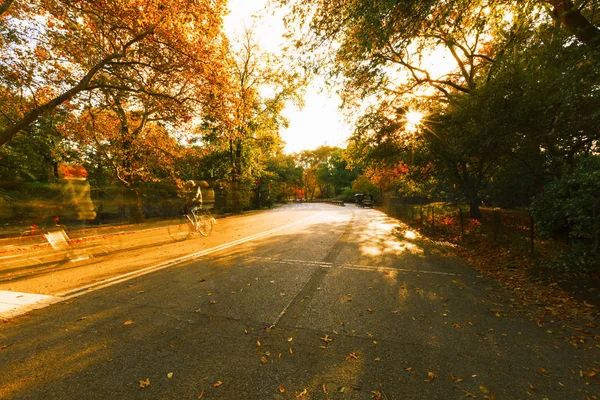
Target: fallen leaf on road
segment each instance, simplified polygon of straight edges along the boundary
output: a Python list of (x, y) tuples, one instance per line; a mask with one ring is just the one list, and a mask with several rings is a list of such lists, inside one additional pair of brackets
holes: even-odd
[(326, 395), (327, 393), (327, 391), (326, 386), (323, 382), (322, 387), (323, 391)]
[(478, 388), (485, 394), (489, 394), (489, 389), (486, 387), (482, 385)]
[(300, 398), (304, 396), (306, 393), (307, 395), (307, 389), (305, 388), (304, 390), (296, 395), (296, 398)]
[(198, 397), (197, 399), (201, 399), (204, 395), (204, 394), (205, 393), (203, 389), (202, 391)]
[(140, 294), (146, 292), (143, 290), (139, 291), (136, 293)]
[(413, 368), (411, 367), (405, 367), (404, 370), (409, 372), (412, 371)]
[(285, 388), (284, 387), (280, 385), (279, 387), (279, 391), (282, 393), (283, 393), (285, 392)]
[(210, 303), (212, 305), (213, 305), (217, 303), (215, 300), (211, 300)]
[(465, 395), (465, 397), (476, 398), (477, 398), (477, 396), (465, 390), (464, 389)]
[(425, 382), (432, 382), (435, 378), (439, 378), (438, 377), (435, 373), (431, 372), (428, 372), (427, 375), (428, 375), (428, 379), (425, 380)]
[(293, 352), (292, 348), (289, 348), (289, 353), (292, 354), (293, 354)]
[(150, 381), (148, 377), (145, 381), (140, 380), (139, 382), (139, 386), (140, 388), (144, 388), (148, 386), (150, 386)]
[(167, 376), (170, 380), (173, 376), (173, 372), (169, 372), (167, 375)]
[(131, 320), (127, 320), (129, 321), (126, 321), (122, 324), (126, 326), (133, 324), (133, 321)]
[(330, 338), (327, 333), (323, 338), (319, 338), (322, 340), (327, 343), (331, 342), (332, 340), (333, 342), (333, 338)]
[(381, 393), (378, 391), (372, 391), (371, 394), (372, 394), (371, 397), (372, 398), (376, 400), (381, 400)]
[(292, 342), (293, 340), (292, 336), (291, 338), (290, 336), (287, 340), (288, 342)]
[(266, 364), (268, 363), (268, 359), (267, 358), (263, 356), (262, 358), (261, 356), (261, 362), (262, 364)]
[(449, 373), (450, 378), (454, 383), (455, 379), (455, 378), (452, 373)]
[(199, 308), (195, 310), (195, 313), (197, 313), (201, 312), (201, 309)]
[(369, 308), (366, 310), (371, 313), (373, 312), (373, 310)]
[(357, 359), (360, 357), (354, 352), (350, 353), (346, 358), (346, 360), (353, 359)]
[(261, 346), (261, 342), (257, 340), (256, 343), (259, 348)]
[(340, 393), (344, 393), (345, 392), (345, 388), (346, 387), (342, 386), (338, 388), (338, 392)]
[(216, 382), (214, 385), (213, 383), (213, 387), (218, 387), (222, 385), (223, 384), (222, 381), (220, 381)]
[(247, 334), (248, 334), (248, 330), (246, 329), (244, 329), (244, 333)]

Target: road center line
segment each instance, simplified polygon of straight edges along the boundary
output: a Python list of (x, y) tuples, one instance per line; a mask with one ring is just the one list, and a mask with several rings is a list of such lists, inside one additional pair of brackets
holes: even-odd
[(400, 272), (406, 272), (424, 274), (442, 275), (449, 276), (460, 276), (460, 274), (448, 272), (435, 271), (419, 270), (386, 267), (370, 266), (351, 264), (335, 264), (328, 262), (321, 262), (297, 260), (284, 260), (265, 257), (247, 257), (246, 260), (262, 260), (276, 264), (297, 265), (306, 265), (317, 266), (323, 268), (336, 268), (371, 271)]

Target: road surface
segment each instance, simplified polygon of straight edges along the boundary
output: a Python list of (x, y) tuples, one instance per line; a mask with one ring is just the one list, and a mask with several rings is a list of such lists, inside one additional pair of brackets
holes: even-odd
[(376, 210), (320, 204), (295, 204), (264, 212), (219, 220), (212, 236), (173, 243), (162, 226), (124, 234), (118, 250), (76, 261), (43, 259), (38, 253), (38, 262), (15, 261), (1, 268), (0, 290), (39, 302), (7, 315), (0, 329), (0, 398), (17, 399), (275, 399), (595, 399), (600, 394), (598, 344), (592, 337), (574, 347), (570, 337), (576, 333), (572, 323), (557, 321), (541, 323), (532, 320), (525, 309), (511, 308), (515, 295), (447, 254), (445, 243), (433, 243)]

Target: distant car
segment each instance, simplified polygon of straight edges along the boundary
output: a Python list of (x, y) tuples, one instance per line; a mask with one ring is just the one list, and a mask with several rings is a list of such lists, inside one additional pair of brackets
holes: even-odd
[(366, 194), (362, 200), (361, 205), (362, 208), (373, 208), (374, 204), (374, 202), (373, 195), (367, 194)]
[(358, 206), (362, 206), (362, 203), (365, 195), (363, 194), (355, 194), (354, 199), (355, 197), (355, 204)]

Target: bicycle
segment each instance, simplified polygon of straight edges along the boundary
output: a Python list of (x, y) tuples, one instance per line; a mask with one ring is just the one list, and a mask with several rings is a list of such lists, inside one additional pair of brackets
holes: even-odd
[(216, 222), (209, 210), (198, 207), (193, 207), (190, 211), (179, 216), (175, 223), (168, 226), (168, 231), (171, 238), (176, 241), (181, 241), (188, 238), (197, 232), (206, 237), (206, 236), (210, 235)]

